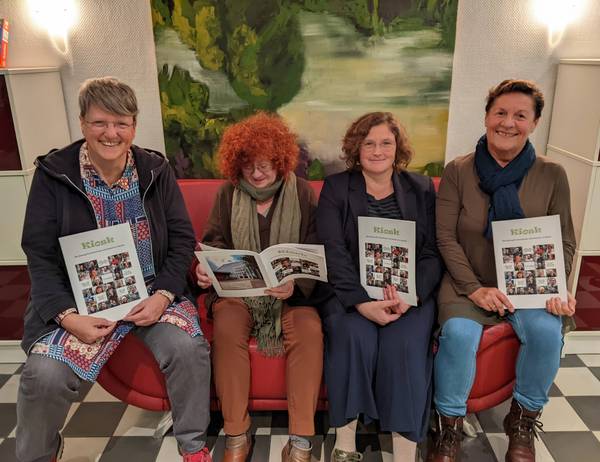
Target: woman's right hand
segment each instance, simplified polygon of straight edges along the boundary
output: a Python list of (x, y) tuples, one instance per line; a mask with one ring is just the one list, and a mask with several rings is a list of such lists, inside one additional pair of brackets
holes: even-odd
[(205, 289), (209, 287), (212, 283), (209, 276), (207, 274), (201, 263), (198, 263), (196, 267), (196, 272), (197, 284), (203, 289)]
[(400, 318), (401, 313), (396, 313), (391, 310), (398, 304), (398, 300), (383, 300), (381, 301), (373, 301), (361, 303), (356, 305), (357, 311), (363, 316), (373, 322), (382, 326), (384, 326)]
[(87, 344), (91, 344), (101, 339), (112, 332), (116, 326), (116, 322), (102, 318), (77, 314), (73, 313), (68, 315), (62, 320), (61, 327), (76, 337), (81, 341)]
[(469, 295), (468, 298), (472, 301), (479, 307), (491, 312), (498, 312), (500, 316), (504, 316), (506, 311), (512, 313), (515, 311), (514, 307), (506, 295), (496, 288), (492, 287), (481, 287)]

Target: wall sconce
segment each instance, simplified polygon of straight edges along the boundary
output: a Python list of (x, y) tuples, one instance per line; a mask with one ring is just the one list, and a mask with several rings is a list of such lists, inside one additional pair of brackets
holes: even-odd
[[(78, 14), (77, 7), (74, 0), (28, 0), (28, 5), (33, 21), (40, 27), (46, 30), (50, 36), (53, 44), (61, 54), (68, 54), (68, 43), (67, 38), (69, 30), (77, 20)], [(57, 42), (61, 40), (62, 44)]]
[(534, 0), (534, 12), (537, 18), (542, 22), (548, 26), (549, 44), (552, 48), (559, 43), (567, 26), (581, 16), (585, 8), (586, 0)]

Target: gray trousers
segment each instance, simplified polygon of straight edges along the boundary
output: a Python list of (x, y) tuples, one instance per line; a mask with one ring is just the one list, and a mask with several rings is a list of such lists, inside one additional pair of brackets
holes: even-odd
[[(210, 381), (210, 359), (208, 343), (203, 336), (192, 337), (180, 328), (168, 323), (157, 323), (148, 327), (136, 327), (131, 331), (144, 342), (153, 353), (166, 379), (166, 385), (173, 417), (173, 433), (182, 451), (187, 454), (199, 451), (205, 445), (206, 433), (210, 417), (209, 403)], [(59, 443), (59, 434), (71, 405), (78, 397), (81, 380), (66, 364), (39, 354), (30, 354), (22, 371), (17, 402), (16, 455), (20, 462), (48, 462), (55, 456)]]

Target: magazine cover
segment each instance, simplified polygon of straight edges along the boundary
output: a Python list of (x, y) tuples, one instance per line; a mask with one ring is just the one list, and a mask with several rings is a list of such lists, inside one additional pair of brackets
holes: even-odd
[(126, 223), (59, 238), (77, 308), (80, 314), (101, 317), (114, 321), (122, 319), (135, 305), (148, 296), (132, 236), (129, 223)]
[(560, 221), (559, 215), (492, 222), (496, 270), (499, 289), (506, 294), (515, 308), (544, 308), (547, 299), (558, 296), (563, 300), (567, 300), (566, 276), (564, 262)]
[(240, 297), (265, 295), (264, 290), (278, 286), (290, 280), (304, 278), (327, 281), (327, 274), (324, 247), (320, 245), (296, 244), (277, 244), (266, 249), (259, 253), (249, 251), (237, 250), (218, 249), (200, 244), (202, 251), (196, 252), (197, 257), (213, 281), (213, 286), (220, 297)]
[(417, 305), (415, 274), (415, 223), (411, 221), (368, 217), (358, 217), (359, 233), (359, 257), (361, 285), (365, 288), (369, 296), (377, 300), (383, 300), (383, 287), (390, 284), (395, 286), (401, 297), (405, 302), (411, 305)]

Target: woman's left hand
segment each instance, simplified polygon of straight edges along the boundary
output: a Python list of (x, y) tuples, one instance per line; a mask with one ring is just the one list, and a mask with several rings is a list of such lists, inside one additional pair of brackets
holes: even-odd
[(404, 301), (400, 296), (394, 285), (388, 285), (383, 288), (384, 300), (396, 300), (398, 304), (389, 307), (391, 313), (400, 314), (404, 314), (411, 306)]
[(265, 289), (265, 294), (269, 295), (281, 300), (285, 300), (289, 298), (293, 294), (294, 288), (294, 280), (285, 283), (277, 287), (270, 289)]
[(567, 292), (567, 302), (561, 300), (560, 297), (552, 297), (546, 301), (546, 307), (547, 311), (557, 316), (571, 316), (575, 313), (576, 305), (576, 299), (572, 296), (570, 292)]
[(135, 305), (123, 320), (131, 322), (138, 326), (148, 326), (157, 322), (169, 305), (169, 300), (164, 296), (156, 292), (155, 294)]

